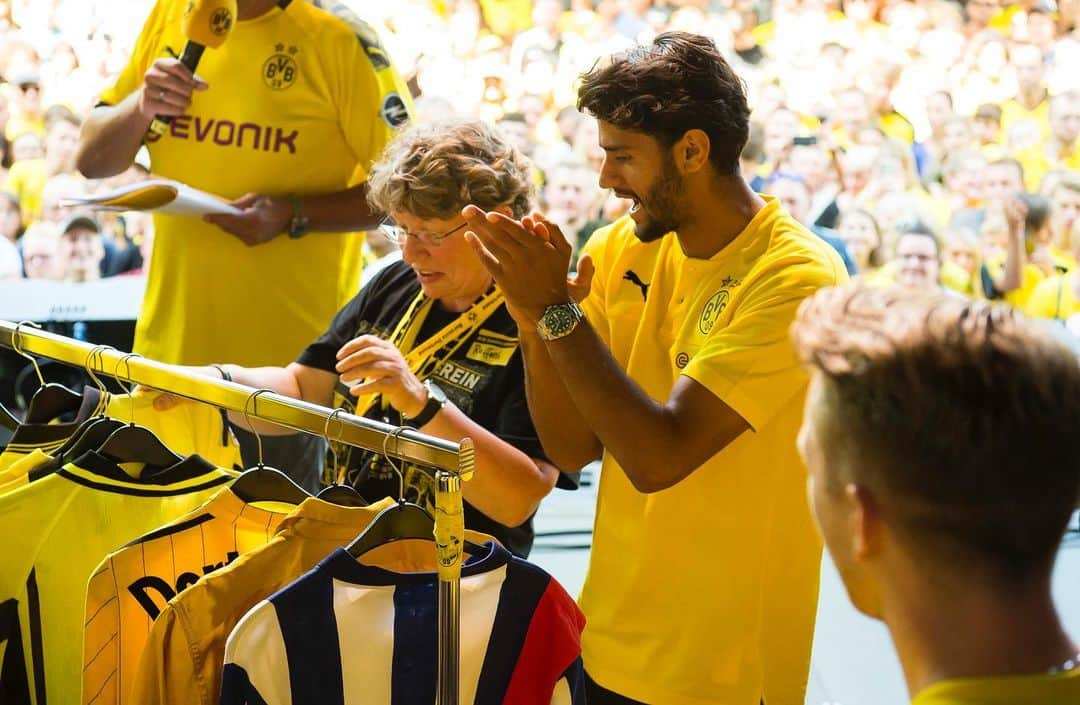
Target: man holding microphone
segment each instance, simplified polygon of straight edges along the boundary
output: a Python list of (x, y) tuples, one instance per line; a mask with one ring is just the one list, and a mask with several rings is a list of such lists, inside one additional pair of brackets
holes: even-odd
[[(242, 213), (194, 218), (157, 214), (148, 285), (136, 330), (135, 350), (149, 358), (176, 364), (201, 365), (224, 359), (250, 366), (279, 365), (295, 356), (325, 328), (339, 307), (355, 293), (359, 283), (361, 231), (375, 226), (380, 217), (366, 206), (366, 169), (396, 130), (409, 119), (410, 96), (372, 28), (344, 9), (332, 14), (304, 0), (238, 0), (231, 23), (226, 2), (193, 2), (190, 12), (210, 17), (215, 31), (228, 32), (228, 40), (204, 52), (194, 74), (177, 59), (189, 39), (183, 31), (199, 18), (185, 17), (188, 0), (158, 0), (144, 25), (129, 62), (84, 124), (76, 163), (86, 177), (101, 178), (126, 170), (145, 141), (150, 152), (152, 172), (233, 200)], [(160, 135), (149, 129), (156, 116), (170, 119)]]

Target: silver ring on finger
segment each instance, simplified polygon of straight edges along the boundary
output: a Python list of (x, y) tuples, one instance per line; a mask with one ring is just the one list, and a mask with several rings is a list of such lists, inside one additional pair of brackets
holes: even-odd
[(163, 90), (159, 90), (159, 92), (158, 97), (159, 101), (163, 101), (166, 93), (166, 91), (162, 89)]

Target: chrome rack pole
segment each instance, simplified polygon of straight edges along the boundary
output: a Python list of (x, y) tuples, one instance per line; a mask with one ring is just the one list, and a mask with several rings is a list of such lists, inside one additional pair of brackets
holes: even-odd
[[(438, 589), (438, 611), (439, 615), (437, 705), (459, 705), (460, 695), (460, 652), (461, 568), (463, 561), (465, 542), (461, 494), (461, 483), (463, 478), (468, 479), (475, 468), (475, 451), (471, 439), (464, 439), (461, 444), (458, 473), (436, 472), (437, 496), (449, 497), (452, 510), (459, 519), (457, 523), (447, 522), (452, 525), (450, 544), (456, 547), (456, 560), (452, 567), (442, 561), (455, 551), (446, 552), (442, 546), (437, 548), (440, 565)], [(441, 534), (437, 523), (436, 529), (437, 545), (447, 537)], [(436, 522), (445, 517), (437, 507)]]
[[(89, 353), (96, 349), (94, 371), (185, 398), (208, 403), (233, 412), (244, 413), (246, 408), (250, 417), (323, 437), (327, 420), (333, 411), (328, 408), (273, 393), (263, 393), (252, 399), (254, 388), (179, 370), (160, 362), (101, 347), (39, 330), (31, 326), (0, 320), (0, 345), (85, 369)], [(407, 462), (457, 473), (459, 465), (460, 444), (345, 413), (338, 413), (334, 418), (341, 423), (341, 434), (335, 433), (335, 439), (350, 445), (378, 451)], [(392, 435), (395, 443), (384, 443), (385, 439)]]

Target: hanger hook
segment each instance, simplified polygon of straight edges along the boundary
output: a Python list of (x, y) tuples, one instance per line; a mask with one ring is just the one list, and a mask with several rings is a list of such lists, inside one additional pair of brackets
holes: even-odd
[(100, 344), (94, 346), (88, 354), (84, 367), (85, 370), (100, 392), (104, 395), (108, 393), (106, 387), (94, 369), (95, 365), (100, 364), (103, 372), (104, 370), (104, 357), (103, 355), (105, 350), (116, 350), (111, 345)]
[(383, 454), (393, 471), (398, 475), (399, 483), (399, 491), (397, 499), (399, 503), (405, 503), (404, 488), (404, 471), (403, 464), (400, 468), (393, 457), (391, 457), (387, 449), (387, 445), (390, 439), (394, 438), (394, 451), (396, 455), (399, 450), (400, 438), (400, 434), (406, 431), (408, 427), (404, 426), (399, 426), (385, 436), (383, 442)]
[(34, 322), (25, 320), (17, 323), (12, 338), (12, 346), (16, 353), (29, 360), (32, 364), (42, 387), (46, 384), (36, 358), (21, 349), (20, 341), (22, 333), (21, 328), (24, 324), (30, 326), (40, 329), (40, 325)]
[(261, 436), (255, 428), (251, 420), (248, 409), (250, 404), (251, 409), (251, 413), (257, 413), (257, 397), (263, 393), (273, 392), (269, 389), (264, 388), (253, 391), (247, 398), (244, 405), (243, 414), (249, 430), (256, 436), (258, 458), (256, 466), (260, 468), (264, 467), (263, 452), (263, 446)]
[[(340, 443), (344, 430), (344, 422), (338, 416), (346, 410), (340, 407), (333, 410), (327, 417), (324, 426), (324, 431), (323, 435), (331, 454), (335, 479), (339, 460), (337, 448), (335, 442)], [(329, 431), (330, 425), (336, 417), (339, 424), (339, 431), (336, 438), (333, 442), (329, 436)]]
[[(136, 404), (134, 395), (135, 383), (131, 378), (130, 365), (130, 359), (136, 357), (144, 357), (137, 353), (126, 353), (117, 363), (114, 369), (113, 377), (117, 380), (121, 387), (127, 394), (129, 398), (131, 411), (129, 424), (134, 427), (135, 423)], [(125, 366), (126, 373), (127, 377), (122, 377), (119, 370), (121, 365)], [(124, 381), (130, 383), (130, 387), (124, 387)]]

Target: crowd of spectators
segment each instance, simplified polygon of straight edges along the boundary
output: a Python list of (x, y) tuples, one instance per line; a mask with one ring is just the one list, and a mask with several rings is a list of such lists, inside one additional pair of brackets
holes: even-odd
[[(602, 158), (595, 122), (580, 115), (574, 104), (578, 75), (599, 60), (667, 29), (691, 30), (711, 36), (746, 82), (753, 110), (751, 137), (741, 157), (744, 175), (760, 193), (775, 193), (796, 217), (839, 248), (856, 277), (917, 288), (942, 287), (959, 295), (1003, 299), (1038, 316), (1057, 318), (1080, 330), (1080, 81), (1080, 1), (910, 0), (401, 0), (391, 3), (352, 0), (346, 3), (379, 30), (388, 51), (416, 94), (417, 120), (454, 113), (493, 120), (533, 159), (542, 208), (580, 244), (593, 230), (626, 212), (628, 203), (597, 187)], [(7, 0), (0, 3), (0, 130), (3, 134), (0, 209), (0, 278), (30, 276), (82, 281), (138, 268), (152, 234), (146, 216), (74, 213), (57, 205), (59, 198), (145, 177), (145, 163), (105, 183), (87, 182), (72, 168), (79, 123), (129, 54), (136, 28), (149, 11), (149, 0), (109, 3), (99, 0)], [(371, 236), (374, 255), (385, 255), (386, 244)]]

